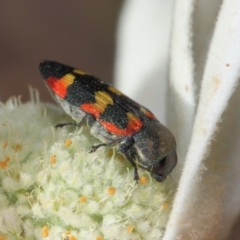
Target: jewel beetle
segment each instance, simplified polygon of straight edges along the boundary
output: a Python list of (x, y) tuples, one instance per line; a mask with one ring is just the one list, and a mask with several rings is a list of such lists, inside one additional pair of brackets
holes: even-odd
[(99, 147), (108, 146), (115, 146), (118, 152), (124, 156), (132, 165), (134, 169), (134, 180), (139, 181), (138, 166), (150, 172), (151, 176), (159, 182), (162, 182), (174, 168), (177, 162), (176, 143), (174, 136), (167, 128), (158, 121), (151, 111), (131, 99), (112, 86), (97, 78), (77, 69), (54, 61), (43, 61), (39, 67), (40, 72), (45, 81), (46, 85), (57, 101), (62, 107), (75, 121), (74, 123), (62, 123), (55, 126), (62, 127), (68, 125), (74, 125), (79, 126), (85, 122), (90, 129), (91, 134), (100, 140), (101, 144), (92, 146), (91, 152), (96, 151)]

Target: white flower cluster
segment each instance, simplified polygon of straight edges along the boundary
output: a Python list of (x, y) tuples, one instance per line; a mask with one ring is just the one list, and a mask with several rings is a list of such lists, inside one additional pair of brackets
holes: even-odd
[(52, 126), (60, 122), (69, 122), (70, 120), (59, 108), (32, 100), (24, 105), (18, 99), (12, 98), (5, 104), (1, 103), (0, 114), (0, 235), (0, 240), (11, 239), (62, 239), (66, 240), (87, 239), (156, 239), (162, 236), (170, 211), (172, 194), (171, 177), (161, 184), (152, 179), (148, 173), (140, 170), (141, 181), (137, 185), (133, 180), (133, 169), (124, 158), (117, 154), (110, 148), (101, 148), (94, 153), (88, 154), (90, 147), (98, 141), (90, 135), (88, 130), (84, 128), (77, 129), (72, 127), (67, 127), (55, 130)]

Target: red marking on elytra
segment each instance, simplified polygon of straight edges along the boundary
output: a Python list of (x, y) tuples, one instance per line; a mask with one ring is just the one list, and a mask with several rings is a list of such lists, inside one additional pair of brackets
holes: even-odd
[(93, 115), (99, 122), (104, 128), (112, 134), (123, 136), (130, 136), (141, 129), (143, 125), (143, 123), (137, 118), (132, 119), (128, 119), (128, 124), (126, 128), (122, 129), (116, 126), (114, 123), (101, 120), (100, 119), (100, 115), (103, 111), (104, 113), (104, 108), (100, 109), (98, 108), (99, 106), (94, 103), (85, 103), (80, 106), (80, 109), (88, 113)]
[(100, 121), (100, 124), (107, 130), (111, 133), (117, 135), (126, 136), (130, 136), (134, 134), (134, 133), (138, 131), (142, 128), (142, 124), (136, 125), (132, 125), (134, 124), (129, 123), (126, 128), (122, 129), (118, 128), (114, 123), (108, 122)]
[(61, 98), (64, 99), (66, 97), (67, 93), (67, 89), (66, 87), (61, 80), (62, 79), (58, 79), (54, 77), (50, 77), (46, 79), (46, 82), (47, 84), (53, 92)]
[(81, 110), (82, 110), (90, 114), (92, 114), (97, 120), (99, 117), (101, 112), (97, 109), (95, 105), (90, 103), (85, 103), (80, 106)]
[(143, 124), (143, 122), (139, 119), (136, 117), (134, 118), (129, 118), (129, 120), (127, 128), (128, 129), (130, 130), (131, 128), (132, 133), (134, 133), (138, 131), (142, 128)]

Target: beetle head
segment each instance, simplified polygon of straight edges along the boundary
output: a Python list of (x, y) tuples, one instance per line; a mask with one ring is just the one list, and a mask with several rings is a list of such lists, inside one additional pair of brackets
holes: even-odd
[(167, 128), (157, 121), (149, 121), (143, 129), (133, 136), (135, 142), (134, 146), (138, 160), (140, 166), (151, 173), (152, 177), (156, 179), (158, 182), (162, 182), (173, 169), (176, 165), (177, 161), (176, 147), (176, 143), (175, 139), (173, 135)]

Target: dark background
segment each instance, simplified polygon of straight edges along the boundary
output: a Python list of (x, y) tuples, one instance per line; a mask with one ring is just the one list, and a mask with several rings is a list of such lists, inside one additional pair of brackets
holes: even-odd
[(29, 94), (28, 85), (38, 89), (40, 93), (41, 100), (47, 101), (51, 101), (51, 97), (44, 84), (38, 70), (39, 63), (43, 60), (54, 60), (79, 68), (108, 82), (112, 81), (114, 61), (115, 45), (116, 26), (120, 10), (123, 2), (119, 0), (81, 0), (61, 1), (57, 0), (25, 1), (8, 0), (0, 2), (0, 94), (0, 101), (5, 101), (11, 96), (22, 96), (23, 101), (29, 100)]

